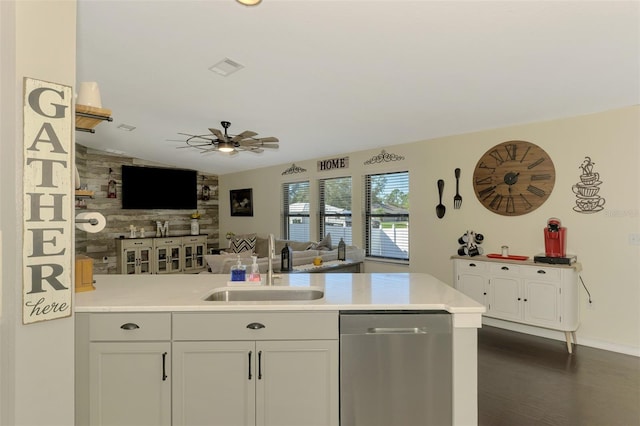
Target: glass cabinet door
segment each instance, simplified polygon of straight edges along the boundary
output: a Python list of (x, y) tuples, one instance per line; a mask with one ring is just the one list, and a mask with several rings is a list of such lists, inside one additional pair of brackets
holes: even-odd
[(151, 252), (150, 254), (151, 249), (140, 249), (140, 253), (139, 260), (140, 258), (139, 266), (140, 268), (139, 273), (144, 274), (148, 274), (152, 273), (151, 266)]
[(184, 268), (185, 270), (192, 269), (193, 267), (193, 246), (187, 245), (184, 246), (185, 254), (185, 263)]
[(168, 264), (168, 260), (167, 258), (168, 252), (166, 248), (158, 248), (156, 262), (157, 260), (157, 269), (158, 273), (162, 273), (167, 272)]

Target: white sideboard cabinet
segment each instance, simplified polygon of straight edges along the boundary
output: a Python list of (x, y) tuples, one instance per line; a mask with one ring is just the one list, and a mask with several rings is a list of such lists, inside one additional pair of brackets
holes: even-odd
[(512, 261), (480, 256), (476, 257), (453, 257), (455, 288), (486, 306), (487, 310), (484, 315), (488, 317), (556, 330), (564, 332), (568, 351), (572, 353), (572, 342), (576, 343), (575, 332), (579, 326), (579, 273), (582, 266), (578, 263), (567, 265), (552, 265), (536, 263), (528, 261)]
[(117, 272), (121, 274), (158, 274), (181, 273), (196, 273), (205, 270), (206, 266), (205, 258), (207, 243), (207, 235), (198, 235), (196, 236), (181, 236), (157, 238), (116, 239), (117, 265)]

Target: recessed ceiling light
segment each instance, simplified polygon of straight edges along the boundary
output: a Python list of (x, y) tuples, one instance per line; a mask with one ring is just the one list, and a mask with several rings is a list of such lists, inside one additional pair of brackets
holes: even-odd
[(209, 70), (223, 76), (227, 76), (245, 67), (243, 65), (235, 61), (228, 58), (226, 58), (221, 61), (210, 67)]
[(133, 131), (137, 127), (125, 124), (121, 124), (117, 126), (117, 128), (126, 131)]

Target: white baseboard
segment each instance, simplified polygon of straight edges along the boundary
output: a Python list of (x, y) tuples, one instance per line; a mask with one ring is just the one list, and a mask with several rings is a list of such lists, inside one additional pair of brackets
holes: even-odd
[[(565, 337), (564, 332), (530, 326), (523, 324), (500, 320), (493, 318), (483, 317), (482, 321), (484, 325), (493, 326), (509, 330), (533, 335), (565, 342)], [(586, 346), (624, 354), (640, 357), (640, 348), (631, 346), (621, 345), (610, 342), (587, 338), (581, 336), (578, 329), (576, 336), (578, 345)]]

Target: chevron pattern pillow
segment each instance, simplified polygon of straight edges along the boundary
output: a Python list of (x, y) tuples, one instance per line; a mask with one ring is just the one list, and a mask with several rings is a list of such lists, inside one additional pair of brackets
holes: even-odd
[(252, 235), (238, 236), (230, 240), (230, 251), (233, 253), (239, 253), (247, 251), (253, 252), (255, 250), (256, 242), (256, 234), (250, 234)]

